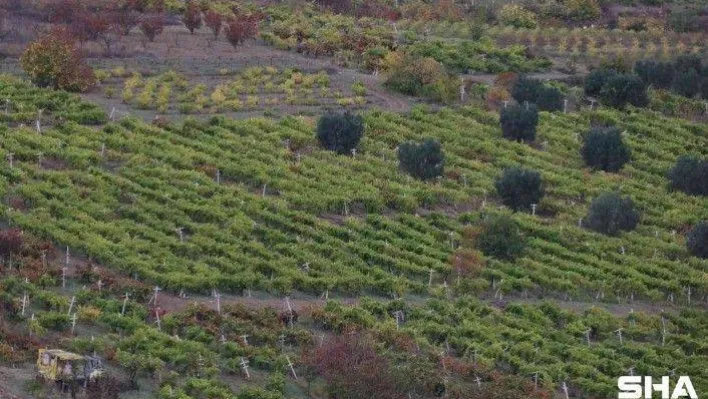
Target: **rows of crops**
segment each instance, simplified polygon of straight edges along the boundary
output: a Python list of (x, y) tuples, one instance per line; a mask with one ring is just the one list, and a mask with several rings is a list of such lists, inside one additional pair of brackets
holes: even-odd
[[(460, 377), (471, 386), (473, 374), (485, 376), (496, 370), (519, 374), (530, 381), (536, 379), (539, 388), (556, 392), (565, 381), (573, 392), (609, 397), (615, 393), (615, 376), (630, 373), (641, 375), (690, 375), (699, 393), (708, 384), (701, 370), (706, 361), (705, 346), (706, 321), (704, 311), (686, 311), (676, 314), (648, 315), (639, 311), (620, 318), (598, 308), (592, 308), (579, 315), (549, 303), (534, 305), (509, 304), (501, 310), (464, 295), (452, 301), (433, 299), (420, 306), (409, 306), (402, 301), (380, 302), (363, 297), (359, 306), (345, 306), (333, 301), (291, 326), (281, 323), (277, 309), (248, 310), (242, 306), (224, 305), (219, 313), (197, 305), (165, 316), (159, 321), (136, 299), (124, 301), (115, 296), (121, 288), (108, 284), (101, 291), (95, 283), (74, 293), (76, 301), (71, 306), (69, 296), (57, 288), (43, 288), (15, 277), (6, 277), (0, 286), (3, 297), (17, 309), (24, 308), (24, 314), (16, 317), (28, 323), (28, 331), (40, 336), (48, 332), (67, 336), (65, 348), (80, 352), (96, 352), (116, 362), (136, 377), (154, 375), (161, 383), (161, 396), (172, 398), (167, 392), (185, 390), (197, 398), (201, 389), (211, 391), (214, 398), (232, 398), (233, 381), (244, 381), (243, 359), (248, 360), (251, 382), (261, 381), (267, 375), (291, 375), (287, 365), (290, 360), (301, 377), (306, 369), (297, 352), (325, 343), (335, 332), (372, 330), (382, 343), (390, 342), (392, 359), (408, 356), (430, 357), (443, 366), (438, 377), (446, 381), (454, 371), (445, 369), (446, 359), (457, 358), (472, 365)], [(21, 361), (25, 350), (8, 351), (6, 346), (19, 344), (10, 340), (0, 346), (0, 353), (11, 362)], [(76, 327), (71, 327), (70, 309), (78, 314)], [(400, 338), (411, 335), (413, 345), (401, 345)], [(98, 339), (88, 339), (98, 329), (103, 333)], [(23, 307), (19, 299), (26, 295), (29, 300)], [(176, 380), (174, 372), (184, 377)]]
[[(366, 114), (367, 132), (358, 153), (348, 158), (316, 148), (311, 120), (291, 117), (278, 121), (260, 119), (233, 121), (219, 118), (203, 123), (191, 121), (164, 130), (129, 118), (98, 131), (70, 123), (37, 134), (29, 129), (2, 129), (2, 158), (12, 153), (14, 164), (2, 163), (2, 191), (10, 207), (5, 214), (13, 223), (80, 251), (104, 263), (174, 290), (207, 291), (213, 287), (232, 292), (258, 288), (280, 293), (296, 290), (319, 294), (331, 289), (349, 294), (368, 292), (383, 295), (427, 292), (431, 269), (435, 285), (452, 276), (448, 258), (459, 244), (463, 226), (477, 221), (484, 212), (496, 212), (492, 183), (503, 167), (519, 164), (541, 170), (548, 194), (539, 207), (540, 217), (523, 214), (516, 216), (531, 245), (518, 262), (492, 261), (480, 278), (480, 288), (492, 286), (504, 293), (524, 292), (625, 301), (634, 298), (686, 301), (689, 286), (695, 303), (706, 293), (705, 262), (686, 256), (681, 237), (682, 228), (706, 217), (706, 209), (701, 199), (667, 191), (664, 175), (678, 155), (688, 152), (706, 154), (706, 128), (639, 110), (626, 114), (606, 110), (573, 115), (543, 114), (537, 147), (501, 140), (496, 116), (472, 108), (432, 113), (417, 108), (407, 116), (375, 111)], [(633, 150), (633, 160), (620, 175), (592, 173), (582, 168), (579, 136), (586, 130), (590, 119), (621, 126)], [(633, 197), (643, 212), (640, 228), (617, 239), (602, 236), (578, 227), (589, 199), (613, 187)], [(394, 147), (404, 141), (431, 136), (441, 139), (447, 158), (447, 176), (434, 183), (421, 183), (398, 172)], [(414, 211), (467, 205), (467, 213), (423, 212), (425, 216), (413, 215)]]
[(57, 92), (41, 89), (27, 82), (23, 82), (14, 77), (6, 75), (0, 75), (0, 122), (19, 124), (29, 124), (34, 125), (39, 117), (41, 122), (59, 120), (68, 120), (84, 124), (99, 124), (105, 122), (107, 118), (103, 110), (94, 104), (81, 101), (78, 96), (63, 92)]

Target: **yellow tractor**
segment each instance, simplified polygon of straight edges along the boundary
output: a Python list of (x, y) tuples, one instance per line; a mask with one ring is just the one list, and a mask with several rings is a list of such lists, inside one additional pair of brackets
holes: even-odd
[(88, 381), (101, 377), (104, 373), (102, 361), (98, 356), (84, 356), (57, 349), (39, 349), (38, 353), (37, 364), (38, 372), (44, 379), (61, 384), (62, 390), (67, 386), (73, 383), (85, 386)]

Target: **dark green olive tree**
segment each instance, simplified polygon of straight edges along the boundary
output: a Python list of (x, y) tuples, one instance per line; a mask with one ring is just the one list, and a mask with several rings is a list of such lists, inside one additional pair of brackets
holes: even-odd
[(404, 143), (399, 146), (398, 151), (399, 165), (401, 169), (412, 176), (422, 180), (432, 179), (442, 175), (445, 161), (440, 142), (431, 138), (427, 138), (423, 143), (410, 142)]
[(536, 130), (539, 119), (537, 105), (526, 103), (525, 104), (508, 106), (502, 109), (500, 113), (500, 121), (503, 137), (512, 140), (529, 142), (534, 140), (536, 135)]
[(708, 259), (708, 221), (704, 220), (696, 224), (686, 237), (686, 245), (689, 252), (695, 256), (704, 259)]
[(339, 154), (350, 154), (358, 145), (364, 133), (364, 124), (361, 116), (352, 114), (348, 112), (340, 113), (332, 112), (328, 112), (320, 117), (317, 126), (317, 138), (323, 147)]
[(525, 239), (521, 233), (518, 225), (513, 218), (507, 215), (494, 215), (486, 218), (482, 223), (482, 230), (476, 241), (477, 246), (485, 255), (504, 260), (513, 260), (522, 254), (525, 247)]
[(541, 175), (536, 171), (516, 167), (505, 169), (500, 177), (495, 181), (495, 188), (503, 203), (515, 211), (530, 209), (532, 204), (538, 204), (544, 193)]
[(597, 170), (602, 170), (608, 172), (618, 172), (630, 159), (631, 155), (631, 151), (629, 147), (624, 141), (621, 133), (619, 129), (615, 127), (595, 127), (585, 136), (583, 145), (581, 149), (581, 154), (587, 165), (591, 168)]
[(636, 228), (640, 218), (640, 214), (635, 208), (633, 201), (628, 197), (621, 197), (619, 193), (613, 192), (609, 192), (601, 195), (593, 200), (590, 206), (588, 214), (586, 218), (585, 226), (590, 229), (604, 234), (613, 236), (619, 234), (620, 231), (630, 231)]

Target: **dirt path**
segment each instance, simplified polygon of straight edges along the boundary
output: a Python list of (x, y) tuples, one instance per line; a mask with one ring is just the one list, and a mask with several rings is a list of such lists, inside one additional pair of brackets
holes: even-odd
[(0, 367), (0, 399), (30, 399), (30, 397), (23, 393), (23, 389), (22, 384), (26, 381), (31, 380), (34, 376), (34, 371), (32, 367), (28, 367), (28, 365), (20, 365), (20, 368)]

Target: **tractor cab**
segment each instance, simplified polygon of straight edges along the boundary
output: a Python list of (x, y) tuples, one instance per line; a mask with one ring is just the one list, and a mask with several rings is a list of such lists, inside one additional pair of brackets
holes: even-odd
[(46, 379), (57, 382), (66, 383), (74, 381), (80, 384), (84, 384), (90, 380), (100, 377), (103, 373), (103, 364), (101, 359), (96, 356), (84, 356), (57, 349), (39, 349), (37, 362), (37, 366), (39, 374)]

